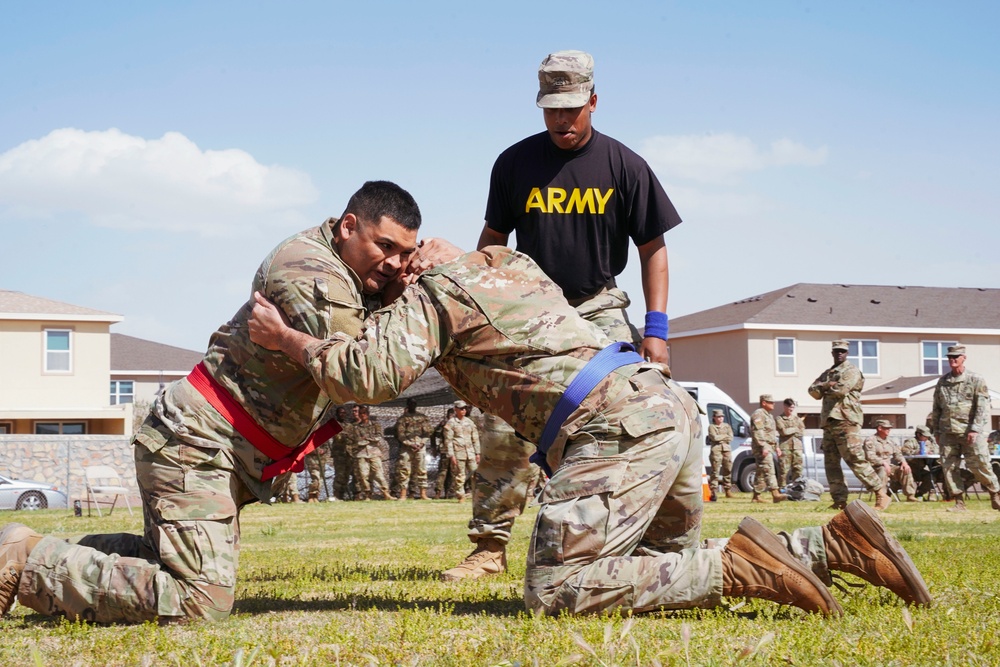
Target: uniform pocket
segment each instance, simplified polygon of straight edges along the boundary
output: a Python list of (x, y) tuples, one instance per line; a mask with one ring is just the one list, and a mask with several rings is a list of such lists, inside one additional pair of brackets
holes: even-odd
[(156, 537), (160, 560), (179, 578), (230, 587), (235, 585), (238, 542), (236, 531), (237, 506), (230, 495), (208, 490), (199, 490), (194, 492), (165, 495), (155, 501)]

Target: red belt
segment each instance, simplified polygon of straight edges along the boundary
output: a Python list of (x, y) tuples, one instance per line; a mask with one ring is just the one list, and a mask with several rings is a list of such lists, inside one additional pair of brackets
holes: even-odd
[(341, 425), (335, 420), (331, 419), (312, 432), (302, 444), (291, 450), (276, 439), (255, 421), (238, 402), (234, 400), (230, 393), (211, 376), (201, 361), (186, 378), (190, 383), (228, 423), (256, 449), (274, 461), (263, 468), (262, 481), (266, 481), (280, 474), (290, 471), (298, 473), (304, 470), (304, 457), (341, 431)]

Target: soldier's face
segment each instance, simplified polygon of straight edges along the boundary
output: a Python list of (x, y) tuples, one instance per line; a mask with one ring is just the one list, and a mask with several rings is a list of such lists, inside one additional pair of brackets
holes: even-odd
[(357, 220), (353, 214), (348, 214), (340, 221), (335, 237), (338, 252), (343, 260), (360, 278), (363, 291), (368, 294), (377, 293), (400, 274), (416, 247), (417, 232), (406, 228), (384, 215), (378, 223)]
[(543, 108), (543, 116), (550, 138), (557, 147), (564, 150), (573, 150), (584, 146), (592, 135), (591, 115), (596, 108), (597, 100), (597, 94), (592, 94), (588, 103), (582, 107), (563, 109)]
[(461, 419), (465, 417), (467, 410), (466, 408), (456, 408), (455, 411), (455, 416), (457, 419)]
[(848, 352), (849, 351), (837, 349), (832, 351), (832, 356), (836, 364), (840, 364), (847, 360)]
[(959, 374), (964, 371), (964, 367), (965, 355), (959, 355), (957, 356), (948, 356), (948, 362), (951, 369), (954, 373)]
[(795, 411), (795, 407), (793, 406), (786, 406), (788, 405), (784, 406), (784, 415), (787, 416), (791, 416), (793, 415)]
[(723, 415), (717, 415), (713, 417), (713, 420), (714, 424), (718, 425), (722, 423), (724, 418)]
[(876, 430), (879, 436), (884, 439), (889, 435), (891, 429), (881, 426), (877, 426)]

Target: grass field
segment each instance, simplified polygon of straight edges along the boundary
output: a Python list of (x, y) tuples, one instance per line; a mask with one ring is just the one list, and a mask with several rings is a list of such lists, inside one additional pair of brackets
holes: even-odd
[[(988, 500), (972, 501), (967, 514), (947, 514), (944, 503), (894, 504), (884, 517), (924, 575), (936, 603), (931, 609), (905, 609), (890, 592), (870, 587), (834, 593), (846, 610), (845, 618), (828, 620), (762, 601), (729, 600), (726, 608), (634, 616), (537, 618), (524, 613), (521, 588), (532, 510), (516, 525), (507, 575), (450, 585), (437, 580), (438, 572), (458, 562), (471, 549), (464, 532), (470, 505), (444, 501), (299, 504), (249, 507), (242, 513), (242, 551), (234, 616), (220, 623), (99, 627), (44, 617), (18, 606), (0, 624), (0, 665), (579, 665), (1000, 665), (1000, 513), (990, 510)], [(744, 496), (709, 506), (703, 536), (728, 536), (748, 513), (775, 529), (825, 523), (833, 514), (825, 502), (751, 506)], [(74, 518), (65, 511), (3, 512), (0, 521), (22, 521), (43, 532), (66, 534), (141, 530), (141, 516), (118, 512), (109, 518)]]

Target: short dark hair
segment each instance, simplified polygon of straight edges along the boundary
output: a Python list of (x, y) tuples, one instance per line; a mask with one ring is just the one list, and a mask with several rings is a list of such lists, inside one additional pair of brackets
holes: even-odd
[(359, 410), (359, 413), (364, 414), (370, 414), (370, 411), (369, 406), (365, 405), (359, 405), (361, 406), (357, 406)]
[(792, 407), (796, 407), (796, 403), (794, 399), (790, 398), (786, 398), (783, 402), (786, 406)]
[(417, 400), (414, 398), (408, 398), (406, 402), (406, 407), (409, 408), (415, 408), (419, 405), (418, 404)]
[(350, 199), (343, 215), (352, 214), (362, 223), (379, 223), (382, 217), (387, 217), (409, 230), (418, 230), (422, 221), (419, 208), (414, 198), (405, 190), (394, 183), (387, 181), (367, 181)]

